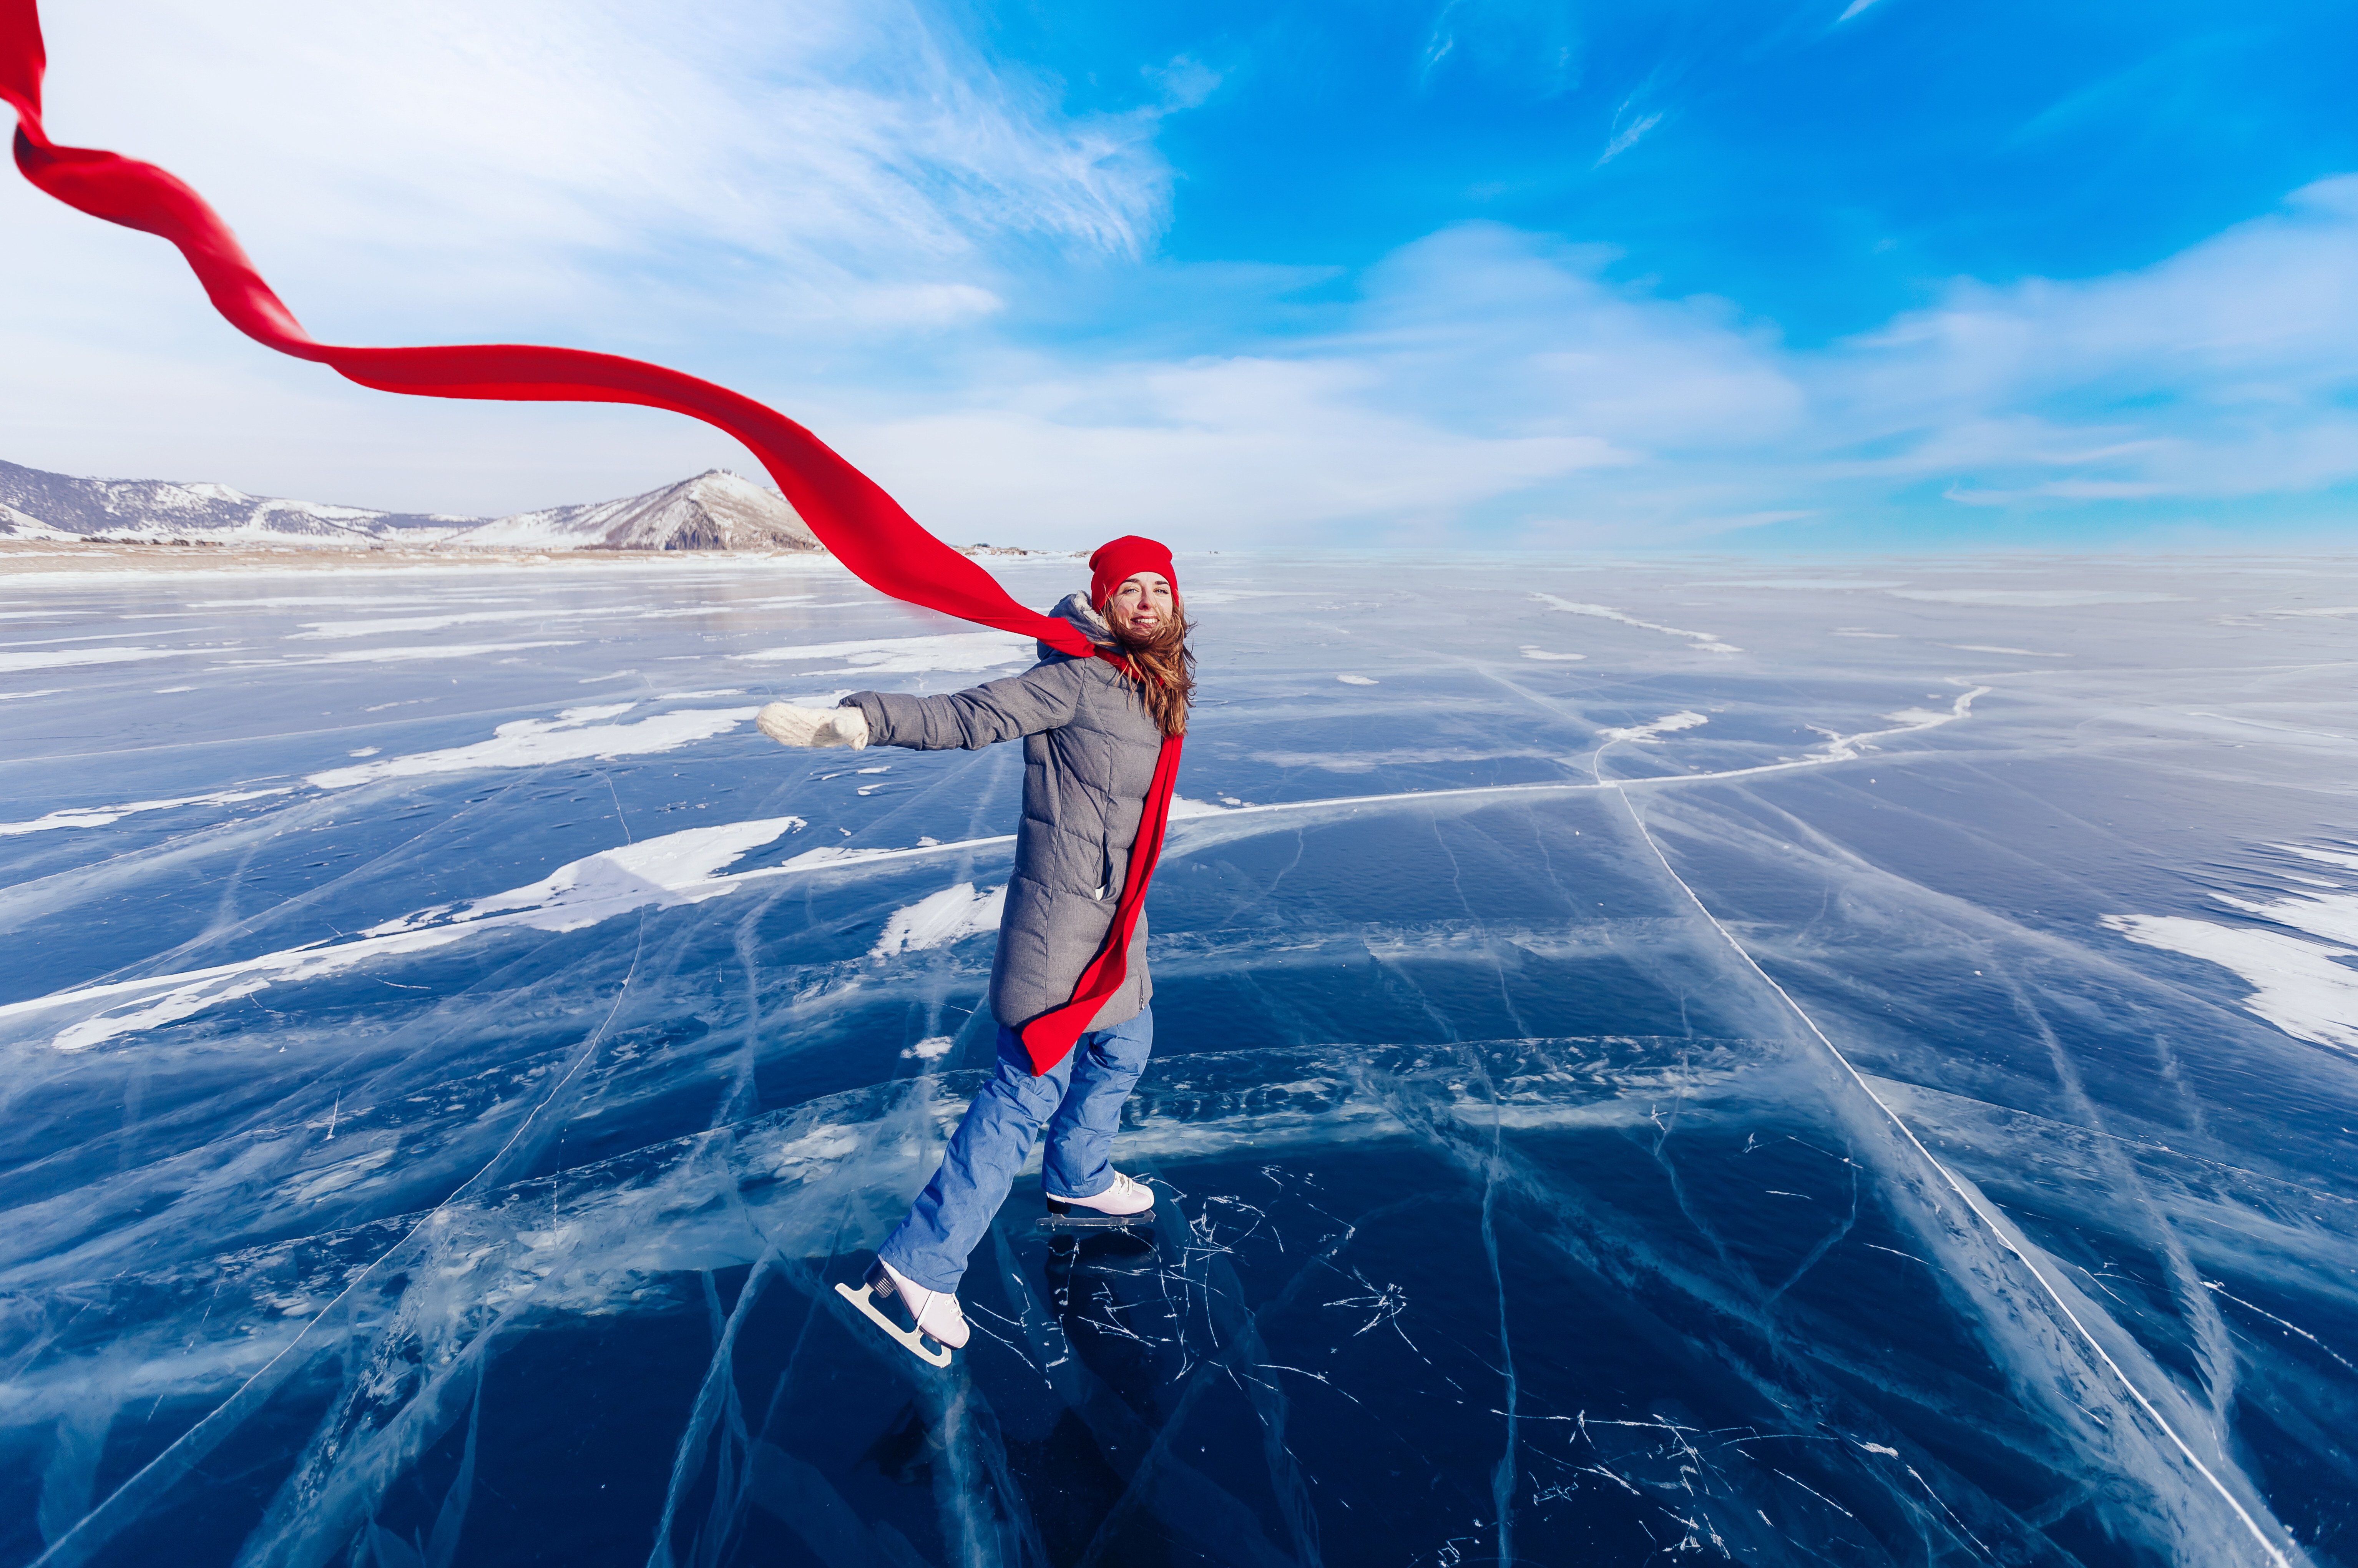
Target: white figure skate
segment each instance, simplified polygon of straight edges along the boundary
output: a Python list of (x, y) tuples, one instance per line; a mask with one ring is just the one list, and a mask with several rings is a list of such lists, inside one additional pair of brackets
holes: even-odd
[(1152, 1228), (1155, 1221), (1153, 1191), (1144, 1184), (1117, 1171), (1112, 1185), (1092, 1197), (1060, 1199), (1052, 1195), (1045, 1197), (1049, 1214), (1036, 1224), (1040, 1231), (1053, 1234), (1086, 1231)]
[[(913, 1355), (938, 1369), (950, 1366), (952, 1350), (966, 1346), (971, 1333), (954, 1293), (930, 1291), (912, 1282), (880, 1259), (869, 1271), (859, 1291), (838, 1281), (836, 1291)], [(878, 1303), (899, 1303), (891, 1314)], [(894, 1322), (893, 1316), (905, 1316), (907, 1326)]]

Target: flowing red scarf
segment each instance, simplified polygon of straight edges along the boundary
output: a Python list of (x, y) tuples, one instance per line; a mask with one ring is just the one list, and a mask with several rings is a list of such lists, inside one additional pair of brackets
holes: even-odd
[[(218, 311), (243, 332), (273, 350), (327, 366), (362, 386), (412, 395), (509, 401), (626, 403), (661, 408), (699, 418), (737, 438), (757, 457), (790, 503), (833, 555), (863, 581), (893, 597), (988, 626), (1028, 635), (1070, 654), (1104, 657), (1130, 676), (1131, 667), (1118, 652), (1098, 647), (1076, 626), (1020, 605), (980, 567), (937, 540), (869, 478), (794, 420), (724, 387), (644, 362), (588, 351), (527, 345), (487, 344), (391, 349), (341, 347), (315, 341), (262, 278), (225, 222), (189, 185), (157, 167), (105, 151), (57, 146), (44, 133), (40, 96), (46, 59), (35, 0), (0, 0), (0, 97), (16, 110), (15, 159), (23, 175), (44, 192), (89, 215), (162, 237), (179, 248)], [(1068, 1001), (1026, 1023), (1020, 1032), (1037, 1075), (1055, 1067), (1126, 977), (1128, 947), (1163, 841), (1183, 743), (1164, 737), (1113, 922)]]

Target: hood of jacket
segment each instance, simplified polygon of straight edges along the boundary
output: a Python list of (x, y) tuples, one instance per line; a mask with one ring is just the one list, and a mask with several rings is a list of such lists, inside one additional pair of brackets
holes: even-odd
[[(1109, 624), (1090, 605), (1086, 593), (1076, 591), (1067, 595), (1048, 612), (1076, 625), (1096, 645), (1108, 647), (1115, 644)], [(1063, 652), (1043, 642), (1036, 643), (1039, 657), (1044, 660)]]

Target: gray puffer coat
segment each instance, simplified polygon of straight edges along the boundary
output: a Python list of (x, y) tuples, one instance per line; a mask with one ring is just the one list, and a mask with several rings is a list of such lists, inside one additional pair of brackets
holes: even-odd
[[(975, 749), (1022, 736), (1026, 761), (1021, 823), (990, 986), (991, 1011), (1001, 1023), (1016, 1028), (1070, 999), (1080, 975), (1109, 929), (1158, 759), (1163, 736), (1130, 681), (1102, 659), (1068, 655), (1041, 643), (1041, 663), (1024, 673), (941, 697), (860, 691), (840, 704), (862, 710), (871, 743), (919, 749)], [(1104, 1030), (1134, 1017), (1152, 996), (1145, 953), (1147, 925), (1142, 911), (1130, 946), (1125, 981), (1099, 1010), (1088, 1029)], [(1079, 626), (1100, 646), (1111, 643), (1104, 622), (1076, 592), (1059, 603), (1054, 613)]]

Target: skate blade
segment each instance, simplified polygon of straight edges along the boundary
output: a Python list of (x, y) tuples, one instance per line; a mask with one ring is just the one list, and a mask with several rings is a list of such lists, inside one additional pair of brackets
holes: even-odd
[(835, 1285), (835, 1291), (919, 1359), (937, 1368), (948, 1368), (953, 1355), (947, 1346), (937, 1346), (937, 1353), (925, 1349), (918, 1333), (902, 1328), (888, 1318), (872, 1302), (872, 1288), (864, 1284), (856, 1291), (840, 1281)]
[(1152, 1228), (1155, 1221), (1155, 1212), (1151, 1208), (1132, 1215), (1115, 1216), (1079, 1212), (1043, 1217), (1035, 1222), (1036, 1232), (1046, 1234)]

